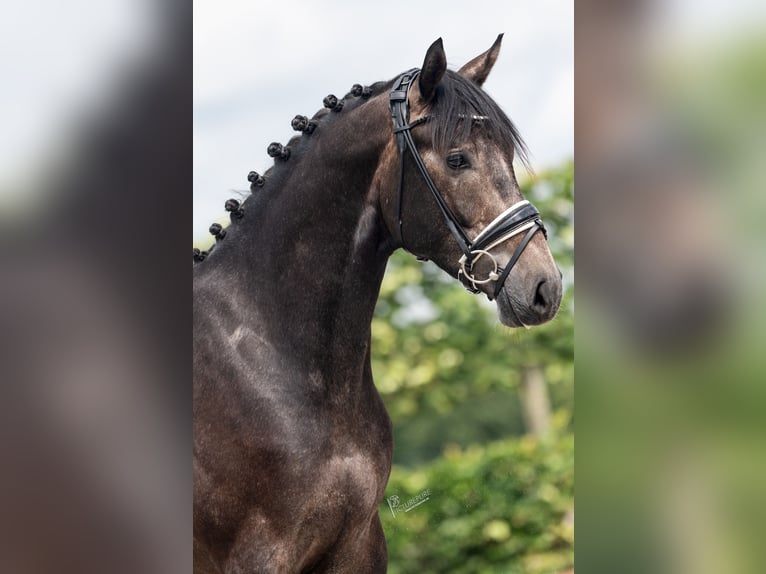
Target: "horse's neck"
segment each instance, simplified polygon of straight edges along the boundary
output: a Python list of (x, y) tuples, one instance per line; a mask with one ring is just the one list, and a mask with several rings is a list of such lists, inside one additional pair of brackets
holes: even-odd
[(371, 184), (383, 149), (387, 143), (386, 131), (380, 123), (388, 120), (386, 114), (377, 109), (381, 104), (370, 101), (356, 109), (342, 112), (325, 125), (321, 124), (311, 136), (303, 136), (302, 151), (279, 168), (280, 189), (271, 189), (269, 183), (256, 192), (264, 195), (246, 202), (245, 217), (241, 220), (228, 257), (241, 287), (247, 291), (246, 299), (254, 308), (257, 326), (270, 340), (315, 369), (337, 372), (346, 369), (357, 372), (367, 359), (371, 320), (387, 260), (392, 250), (391, 240), (380, 218), (378, 199)]

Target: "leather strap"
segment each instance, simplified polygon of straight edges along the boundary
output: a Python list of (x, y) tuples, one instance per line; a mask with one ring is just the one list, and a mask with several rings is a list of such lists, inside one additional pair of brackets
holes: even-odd
[(527, 202), (527, 203), (514, 210), (507, 211), (502, 216), (491, 223), (475, 238), (472, 245), (472, 249), (485, 249), (498, 239), (505, 235), (512, 234), (517, 229), (532, 221), (540, 219), (539, 213), (535, 206)]
[(404, 248), (402, 211), (404, 178), (404, 155), (406, 142), (399, 128), (408, 125), (409, 108), (408, 93), (410, 83), (419, 71), (416, 67), (404, 73), (396, 80), (392, 90), (389, 95), (389, 106), (394, 127), (394, 134), (399, 154), (399, 173), (400, 177), (397, 198), (397, 241)]
[(458, 224), (454, 215), (431, 178), (412, 138), (411, 129), (427, 121), (429, 116), (422, 117), (409, 124), (409, 113), (408, 92), (413, 82), (421, 71), (417, 69), (412, 69), (397, 79), (389, 96), (389, 100), (395, 135), (400, 156), (400, 178), (397, 199), (397, 212), (398, 240), (403, 246), (403, 225), (402, 212), (404, 181), (404, 162), (405, 150), (409, 151), (438, 206), (452, 235), (463, 253), (470, 258), (470, 241), (462, 228)]
[(497, 298), (503, 286), (505, 281), (513, 267), (537, 231), (541, 230), (545, 231), (544, 225), (540, 219), (536, 219), (534, 227), (531, 227), (515, 250), (510, 260), (500, 274), (495, 284), (495, 288), (490, 300)]

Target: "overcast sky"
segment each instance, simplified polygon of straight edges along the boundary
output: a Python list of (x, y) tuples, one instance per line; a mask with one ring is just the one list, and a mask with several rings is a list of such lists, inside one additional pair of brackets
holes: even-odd
[[(449, 62), (454, 69), (489, 46), (500, 31), (505, 33), (502, 53), (485, 87), (519, 126), (531, 149), (534, 168), (539, 170), (573, 156), (573, 2), (565, 0), (513, 0), (476, 2), (445, 0), (353, 2), (340, 0), (291, 1), (241, 0), (194, 0), (194, 236), (204, 238), (209, 222), (224, 215), (222, 205), (233, 189), (247, 190), (246, 173), (251, 169), (262, 171), (272, 163), (264, 151), (270, 141), (286, 141), (293, 133), (288, 124), (295, 114), (313, 115), (326, 93), (344, 94), (353, 83), (369, 84), (421, 64), (428, 45), (439, 36), (443, 37)], [(0, 3), (0, 76), (7, 80), (0, 91), (0, 206), (14, 189), (24, 189), (24, 201), (33, 190), (25, 183), (52, 168), (56, 155), (69, 149), (73, 122), (98, 115), (100, 107), (110, 104), (128, 63), (150, 57), (158, 40), (156, 3), (149, 0), (70, 0), (65, 3), (48, 0)], [(668, 37), (708, 40), (726, 28), (733, 29), (765, 21), (766, 5), (762, 0), (676, 0), (660, 3), (666, 23), (662, 32)]]
[(389, 79), (408, 68), (420, 66), (430, 43), (442, 36), (450, 68), (456, 69), (489, 47), (500, 32), (505, 33), (500, 57), (484, 87), (520, 128), (531, 150), (533, 167), (538, 170), (573, 157), (573, 3), (560, 0), (402, 2), (321, 1), (285, 2), (194, 0), (194, 238), (204, 238), (210, 223), (225, 214), (222, 203), (236, 190), (248, 190), (247, 172), (253, 169), (261, 173), (274, 162), (266, 154), (266, 146), (273, 141), (285, 142), (294, 134), (289, 123), (296, 114), (314, 115), (326, 94), (344, 95), (354, 83), (366, 84)]

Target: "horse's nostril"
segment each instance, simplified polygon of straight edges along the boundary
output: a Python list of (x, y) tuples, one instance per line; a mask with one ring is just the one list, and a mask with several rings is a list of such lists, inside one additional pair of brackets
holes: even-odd
[(533, 304), (537, 307), (543, 308), (544, 309), (548, 307), (549, 303), (549, 290), (546, 282), (547, 281), (543, 280), (538, 283), (533, 300)]

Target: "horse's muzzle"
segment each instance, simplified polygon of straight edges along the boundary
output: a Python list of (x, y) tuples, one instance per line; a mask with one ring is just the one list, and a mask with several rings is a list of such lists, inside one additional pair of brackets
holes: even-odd
[(560, 306), (563, 290), (560, 272), (556, 269), (555, 273), (549, 273), (526, 278), (518, 283), (507, 282), (500, 291), (497, 298), (498, 315), (501, 323), (509, 327), (526, 327), (543, 324), (554, 318)]

